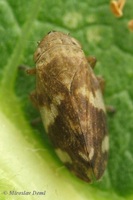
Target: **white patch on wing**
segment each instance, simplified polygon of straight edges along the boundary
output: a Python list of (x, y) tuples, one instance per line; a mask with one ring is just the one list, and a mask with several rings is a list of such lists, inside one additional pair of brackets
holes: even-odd
[(58, 115), (58, 111), (54, 104), (51, 104), (50, 108), (45, 107), (45, 106), (40, 108), (40, 111), (42, 119), (46, 132), (48, 132), (48, 127), (54, 123), (55, 119)]
[(90, 91), (89, 93), (87, 86), (86, 88), (86, 84), (83, 85), (83, 86), (76, 89), (76, 93), (79, 94), (80, 94), (86, 97), (86, 96), (89, 97), (89, 95)]
[(88, 91), (88, 87), (87, 89), (86, 85), (83, 86), (77, 89), (76, 93), (77, 91), (77, 95), (78, 93), (89, 99), (89, 102), (96, 108), (101, 109), (105, 112), (106, 112), (105, 105), (104, 107), (104, 102), (102, 96), (101, 90), (99, 89), (95, 91), (95, 97), (91, 91)]
[(78, 154), (85, 160), (89, 162), (91, 159), (92, 161), (92, 159), (94, 155), (94, 148), (91, 148), (90, 151), (89, 156), (88, 156), (82, 152), (79, 151)]
[(48, 127), (54, 123), (55, 119), (58, 115), (58, 111), (57, 106), (61, 104), (61, 102), (64, 98), (65, 97), (61, 94), (58, 94), (58, 95), (54, 97), (53, 102), (53, 104), (52, 102), (49, 108), (45, 106), (41, 107), (40, 106), (40, 111), (42, 119), (46, 132), (48, 132)]
[(104, 153), (108, 151), (109, 147), (109, 139), (107, 135), (106, 135), (103, 140), (102, 143), (102, 153)]
[(91, 161), (94, 155), (94, 148), (91, 148), (90, 151), (89, 156), (89, 158)]
[(56, 105), (60, 105), (62, 100), (64, 100), (64, 97), (61, 93), (59, 94), (58, 95), (54, 97), (53, 102), (55, 102)]
[(89, 162), (90, 160), (88, 156), (82, 152), (79, 151), (78, 154), (85, 160)]
[(67, 152), (63, 151), (62, 150), (58, 148), (59, 149), (55, 149), (55, 151), (58, 156), (63, 163), (72, 163), (72, 159), (71, 158)]
[(103, 109), (101, 110), (106, 111), (105, 108), (102, 96), (101, 90), (100, 89), (95, 91), (95, 97), (92, 92), (90, 93), (89, 98), (91, 104), (95, 107), (99, 109)]

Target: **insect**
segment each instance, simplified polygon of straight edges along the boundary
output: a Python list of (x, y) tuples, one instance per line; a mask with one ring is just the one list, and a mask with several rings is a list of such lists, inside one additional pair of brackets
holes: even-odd
[(38, 45), (38, 47), (34, 55), (34, 60), (36, 64), (36, 68), (27, 70), (27, 73), (36, 75), (36, 90), (30, 95), (33, 102), (38, 108), (41, 114), (42, 120), (46, 131), (60, 160), (77, 176), (81, 179), (87, 182), (91, 182), (101, 178), (106, 168), (108, 155), (108, 138), (106, 122), (106, 113), (102, 97), (102, 92), (100, 80), (94, 75), (93, 69), (96, 60), (92, 57), (86, 58), (81, 46), (77, 40), (70, 36), (61, 32), (54, 31), (47, 34)]

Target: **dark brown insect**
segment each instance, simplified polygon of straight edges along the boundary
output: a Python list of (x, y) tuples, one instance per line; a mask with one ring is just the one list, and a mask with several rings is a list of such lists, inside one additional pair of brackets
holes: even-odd
[(45, 36), (39, 44), (34, 56), (34, 60), (37, 68), (28, 70), (28, 74), (36, 74), (36, 89), (34, 93), (32, 93), (32, 101), (36, 104), (40, 111), (43, 123), (46, 131), (54, 147), (57, 154), (62, 161), (74, 174), (85, 181), (89, 182), (100, 179), (106, 167), (108, 154), (108, 137), (106, 123), (106, 118), (105, 109), (102, 97), (101, 86), (101, 81), (95, 76), (92, 68), (94, 67), (96, 61), (92, 56), (87, 59), (78, 41), (66, 34), (59, 32), (51, 32)]

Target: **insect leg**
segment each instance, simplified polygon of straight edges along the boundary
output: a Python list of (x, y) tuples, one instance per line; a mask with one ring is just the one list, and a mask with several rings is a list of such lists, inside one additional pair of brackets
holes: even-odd
[[(105, 89), (105, 81), (101, 76), (97, 76), (97, 78), (99, 82), (99, 83), (102, 93), (104, 93)], [(116, 111), (116, 109), (111, 105), (106, 105), (106, 111), (109, 113), (114, 114)]]
[(35, 75), (36, 73), (36, 68), (31, 68), (33, 69), (26, 69), (26, 73), (30, 75)]
[[(32, 103), (34, 106), (35, 107), (38, 109), (40, 109), (38, 107), (38, 103), (37, 98), (36, 91), (32, 91), (29, 96), (30, 96), (30, 99)], [(34, 126), (35, 126), (42, 121), (41, 118), (42, 117), (36, 117), (35, 119), (31, 120), (31, 125)]]
[[(35, 90), (31, 92), (29, 96), (32, 103), (34, 107), (38, 109), (39, 111), (38, 101), (37, 94)], [(42, 120), (41, 117), (37, 117), (31, 121), (31, 125), (34, 126), (35, 126), (39, 123), (43, 121)]]
[(89, 56), (88, 55), (87, 60), (93, 70), (94, 66), (95, 67), (97, 61), (95, 57), (93, 56)]
[[(105, 87), (105, 81), (101, 76), (97, 76), (97, 78), (99, 82), (102, 93), (104, 93)], [(114, 114), (116, 111), (117, 110), (113, 107), (115, 106), (109, 105), (104, 106), (106, 107), (106, 111), (109, 113)]]
[(115, 107), (110, 105), (106, 105), (106, 109), (107, 113), (114, 114), (116, 111)]
[(42, 121), (41, 117), (37, 117), (31, 121), (31, 125), (34, 126), (38, 125), (41, 121), (42, 123)]
[(29, 96), (30, 96), (30, 99), (34, 106), (38, 109), (38, 101), (36, 91), (32, 91)]
[(31, 75), (35, 75), (36, 73), (36, 68), (29, 68), (29, 67), (24, 65), (20, 65), (18, 68), (20, 69), (18, 70), (22, 70), (26, 72), (27, 74)]
[(97, 76), (97, 79), (99, 83), (102, 93), (104, 93), (105, 89), (105, 81), (101, 76)]

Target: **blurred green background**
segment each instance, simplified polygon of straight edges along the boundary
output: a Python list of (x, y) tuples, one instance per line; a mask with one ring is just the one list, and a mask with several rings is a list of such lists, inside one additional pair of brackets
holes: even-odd
[[(83, 0), (69, 0), (65, 1), (61, 0), (52, 1), (44, 0), (32, 0), (28, 1), (24, 0), (0, 0), (0, 199), (18, 199), (37, 199), (60, 200), (74, 199), (78, 200), (95, 199), (101, 200), (107, 199), (133, 199), (133, 100), (133, 33), (129, 31), (127, 25), (129, 20), (133, 18), (132, 9), (133, 11), (133, 1), (129, 0), (125, 3), (123, 18), (117, 18), (111, 13), (109, 5), (110, 0)], [(70, 173), (57, 158), (51, 145), (44, 133), (43, 127), (41, 123), (34, 127), (30, 123), (34, 118), (39, 116), (38, 112), (32, 105), (28, 98), (28, 94), (35, 88), (35, 78), (27, 76), (24, 72), (18, 70), (18, 65), (23, 64), (34, 67), (33, 54), (37, 46), (37, 41), (41, 40), (47, 33), (52, 30), (62, 31), (70, 34), (81, 42), (85, 55), (94, 55), (98, 61), (94, 72), (103, 76), (106, 82), (105, 101), (106, 105), (113, 105), (117, 110), (114, 116), (108, 114), (108, 126), (110, 138), (110, 147), (108, 167), (101, 181), (91, 185), (81, 181)], [(18, 191), (31, 191), (35, 190), (39, 191), (46, 190), (45, 196), (38, 195), (34, 195), (25, 196), (21, 195), (11, 196), (9, 192), (13, 190)], [(2, 192), (7, 191), (7, 196)]]

